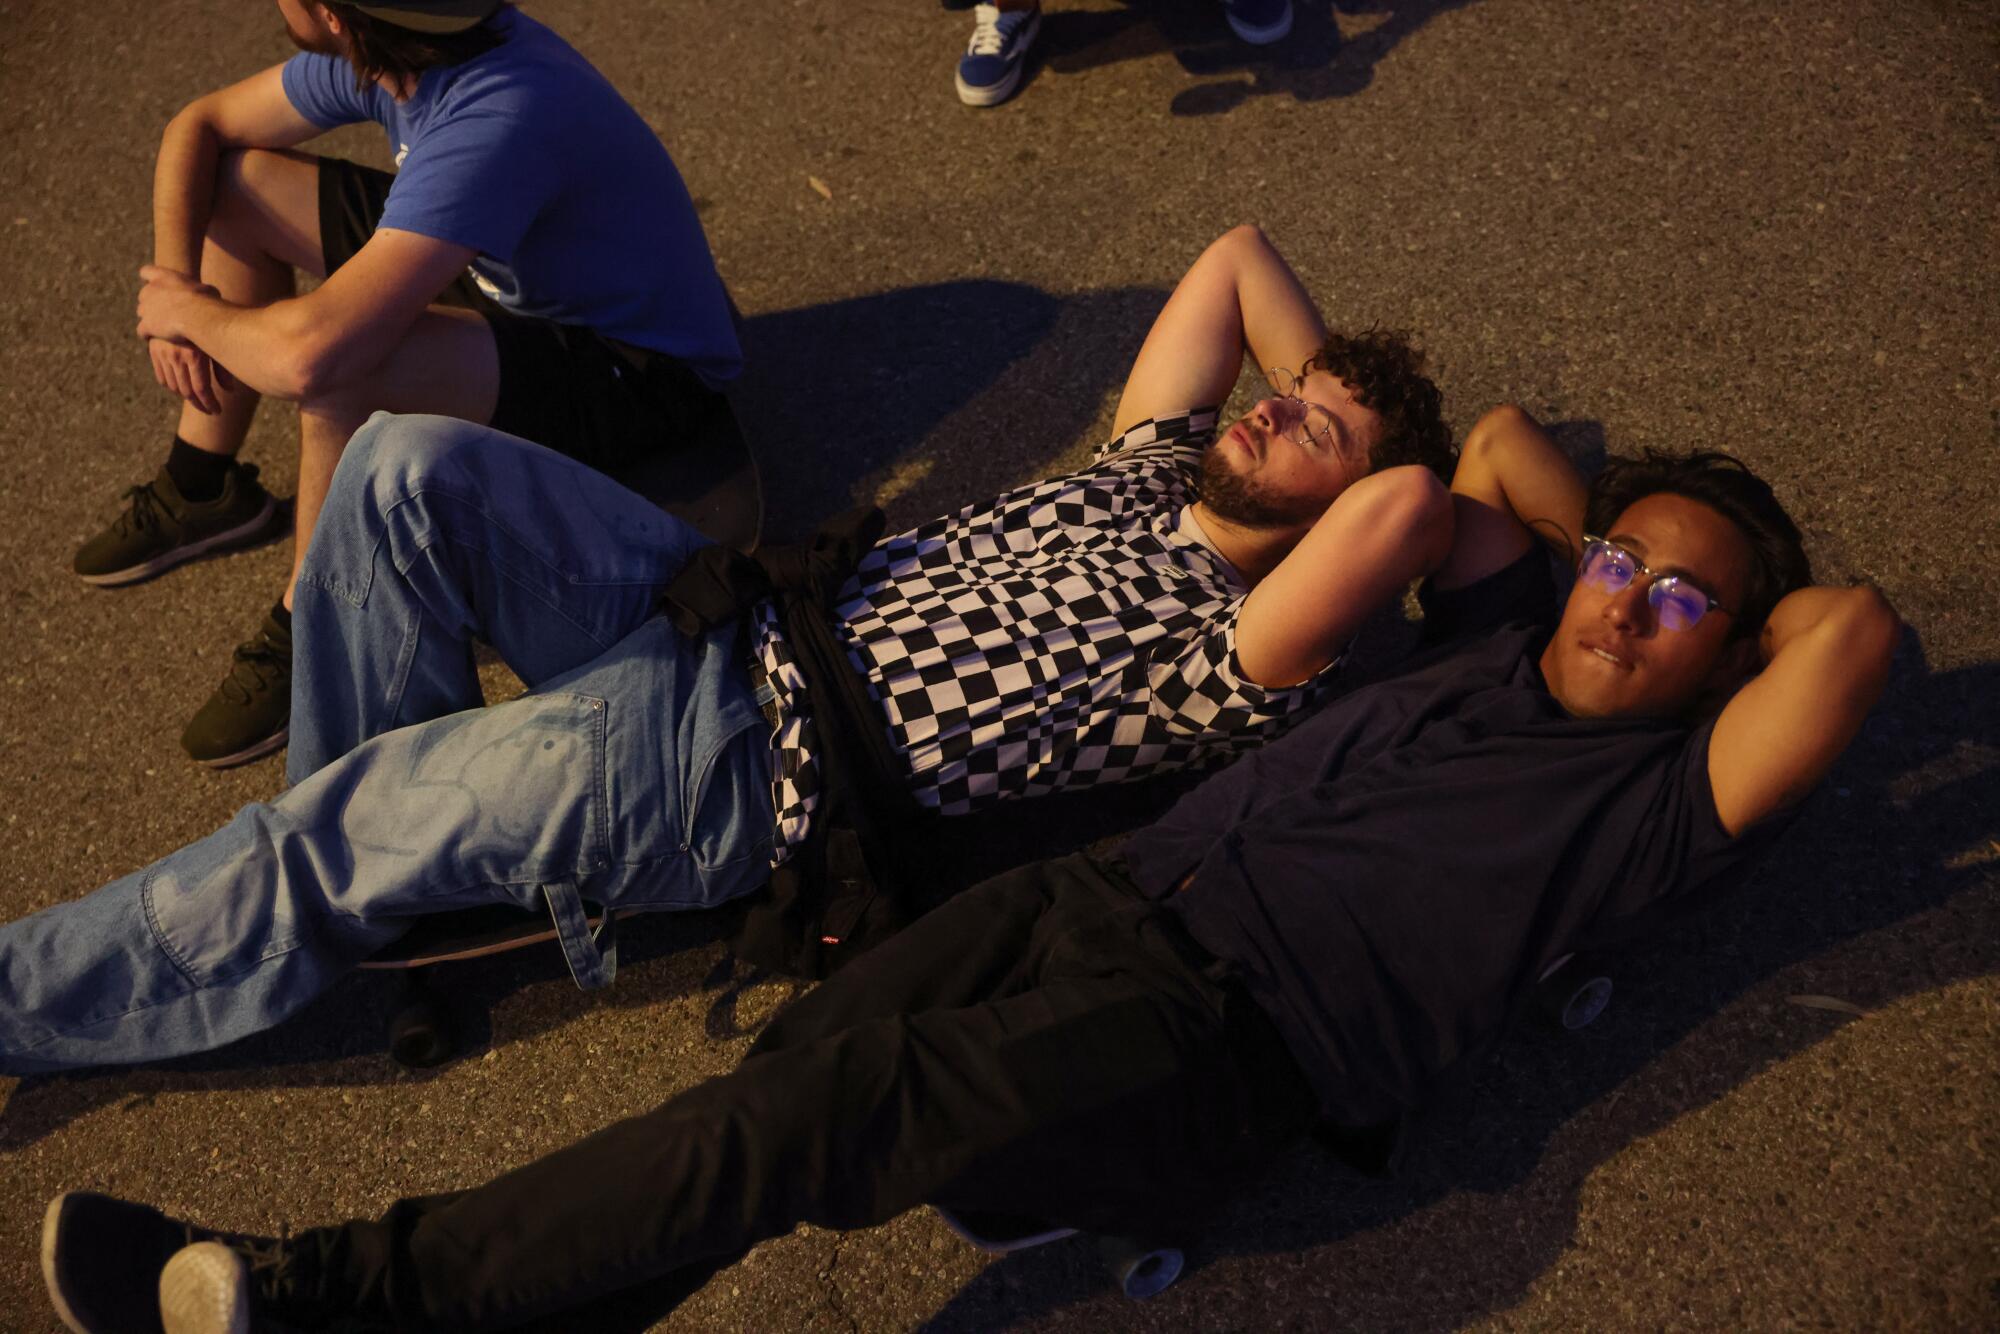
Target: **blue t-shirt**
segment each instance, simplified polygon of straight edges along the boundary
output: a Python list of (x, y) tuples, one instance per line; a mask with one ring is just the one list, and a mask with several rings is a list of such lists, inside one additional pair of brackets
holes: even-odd
[(301, 53), (283, 66), (283, 88), (297, 112), (322, 129), (371, 120), (384, 126), (399, 169), (379, 225), (475, 248), (474, 278), (500, 306), (520, 314), (577, 326), (679, 358), (715, 387), (735, 377), (743, 362), (724, 291), (687, 189), (665, 148), (638, 114), (584, 58), (548, 28), (509, 8), (493, 19), (507, 38), (499, 46), (463, 64), (426, 70), (410, 98), (399, 103), (376, 83), (357, 90), (353, 69), (343, 58)]

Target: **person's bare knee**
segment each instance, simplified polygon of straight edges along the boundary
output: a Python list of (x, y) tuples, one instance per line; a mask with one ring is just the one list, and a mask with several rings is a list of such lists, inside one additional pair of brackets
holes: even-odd
[(250, 148), (225, 150), (218, 159), (214, 194), (206, 240), (238, 261), (253, 264), (267, 259), (324, 276), (318, 221), (318, 161), (308, 155), (285, 151)]
[(383, 406), (366, 382), (313, 394), (299, 401), (303, 446), (308, 452), (321, 451), (336, 459), (349, 438), (358, 427)]

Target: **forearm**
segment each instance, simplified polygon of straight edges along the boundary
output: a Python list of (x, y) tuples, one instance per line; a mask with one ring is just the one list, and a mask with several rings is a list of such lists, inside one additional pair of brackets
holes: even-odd
[(1884, 689), (1902, 625), (1892, 606), (1873, 588), (1808, 587), (1786, 595), (1770, 613), (1758, 642), (1765, 664), (1721, 710), (1710, 744), (1708, 766), (1719, 819), (1733, 836), (1796, 802), (1820, 780), (1853, 738)]
[(1891, 604), (1875, 588), (1815, 586), (1799, 589), (1782, 598), (1767, 618), (1759, 640), (1760, 657), (1767, 670), (1812, 656), (1826, 663), (1830, 671), (1872, 702), (1886, 678), (1889, 659), (1901, 629), (1901, 621)]
[(1513, 405), (1503, 405), (1483, 415), (1467, 435), (1450, 487), (1455, 519), (1454, 547), (1435, 576), (1438, 588), (1451, 589), (1472, 584), (1528, 554), (1537, 536), (1568, 560), (1578, 555), (1586, 494), (1583, 481), (1562, 451), (1528, 414)]
[(1367, 616), (1399, 595), (1411, 582), (1436, 570), (1453, 546), (1454, 516), (1448, 493), (1429, 470), (1412, 464), (1372, 474), (1346, 489), (1288, 556), (1250, 593), (1238, 621), (1238, 659), (1249, 679), (1266, 686), (1287, 686), (1303, 681), (1337, 657)]
[(1468, 434), (1451, 487), (1453, 493), (1491, 506), (1567, 556), (1578, 553), (1587, 494), (1583, 479), (1563, 451), (1528, 413), (1508, 403), (1485, 414)]
[(1258, 227), (1245, 225), (1224, 237), (1234, 242), (1229, 251), (1240, 316), (1242, 342), (1262, 372), (1279, 365), (1296, 372), (1304, 361), (1326, 343), (1329, 332), (1314, 302), (1286, 260)]
[(214, 200), (217, 168), (220, 154), (220, 139), (207, 119), (190, 106), (172, 119), (164, 132), (156, 164), (153, 193), (154, 264), (198, 278), (202, 248)]
[(330, 365), (334, 359), (316, 336), (306, 297), (291, 298), (261, 307), (241, 307), (205, 293), (178, 293), (172, 306), (172, 322), (178, 334), (256, 392), (283, 399), (298, 400), (338, 378)]
[(1121, 434), (1138, 421), (1167, 412), (1223, 403), (1237, 383), (1247, 346), (1263, 370), (1280, 365), (1296, 371), (1326, 340), (1325, 325), (1291, 269), (1258, 227), (1243, 224), (1210, 243), (1181, 278), (1152, 327), (1128, 377), (1114, 417), (1114, 434)]

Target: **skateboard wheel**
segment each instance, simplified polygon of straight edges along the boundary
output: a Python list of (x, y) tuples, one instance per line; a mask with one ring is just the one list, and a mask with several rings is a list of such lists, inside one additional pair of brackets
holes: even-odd
[(1608, 1007), (1613, 990), (1612, 979), (1601, 975), (1590, 976), (1577, 975), (1556, 978), (1559, 984), (1546, 992), (1544, 1002), (1549, 1019), (1563, 1031), (1573, 1032), (1581, 1030), (1597, 1020)]
[(435, 997), (420, 995), (405, 1004), (392, 1021), (389, 1030), (389, 1044), (393, 1060), (407, 1068), (425, 1068), (438, 1065), (450, 1057), (454, 1046), (445, 1009)]
[(1171, 1247), (1153, 1246), (1129, 1237), (1105, 1237), (1100, 1239), (1100, 1251), (1125, 1295), (1133, 1300), (1143, 1300), (1157, 1295), (1175, 1282), (1185, 1267), (1184, 1251)]

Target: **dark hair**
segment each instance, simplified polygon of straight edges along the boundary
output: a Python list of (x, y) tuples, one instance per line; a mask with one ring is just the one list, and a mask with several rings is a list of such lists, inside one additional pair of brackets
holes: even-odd
[(454, 33), (422, 33), (364, 13), (346, 0), (317, 0), (324, 8), (338, 18), (348, 38), (348, 57), (356, 74), (357, 88), (363, 90), (383, 76), (398, 84), (414, 81), (427, 69), (464, 63), (495, 48), (506, 39), (494, 20), (512, 5), (502, 5), (494, 14), (470, 29)]
[(1448, 483), (1455, 463), (1451, 433), (1440, 418), (1441, 394), (1434, 382), (1423, 373), (1424, 354), (1403, 332), (1372, 328), (1357, 335), (1333, 334), (1307, 364), (1341, 378), (1359, 402), (1381, 416), (1384, 431), (1370, 453), (1370, 472), (1410, 463), (1425, 466)]
[(1625, 509), (1652, 494), (1669, 493), (1701, 503), (1733, 523), (1745, 538), (1753, 557), (1742, 606), (1733, 610), (1732, 635), (1738, 637), (1759, 633), (1772, 608), (1787, 594), (1811, 583), (1811, 571), (1798, 529), (1769, 486), (1736, 457), (1716, 451), (1677, 453), (1648, 448), (1637, 458), (1612, 457), (1589, 489), (1585, 517), (1586, 531), (1604, 536)]

